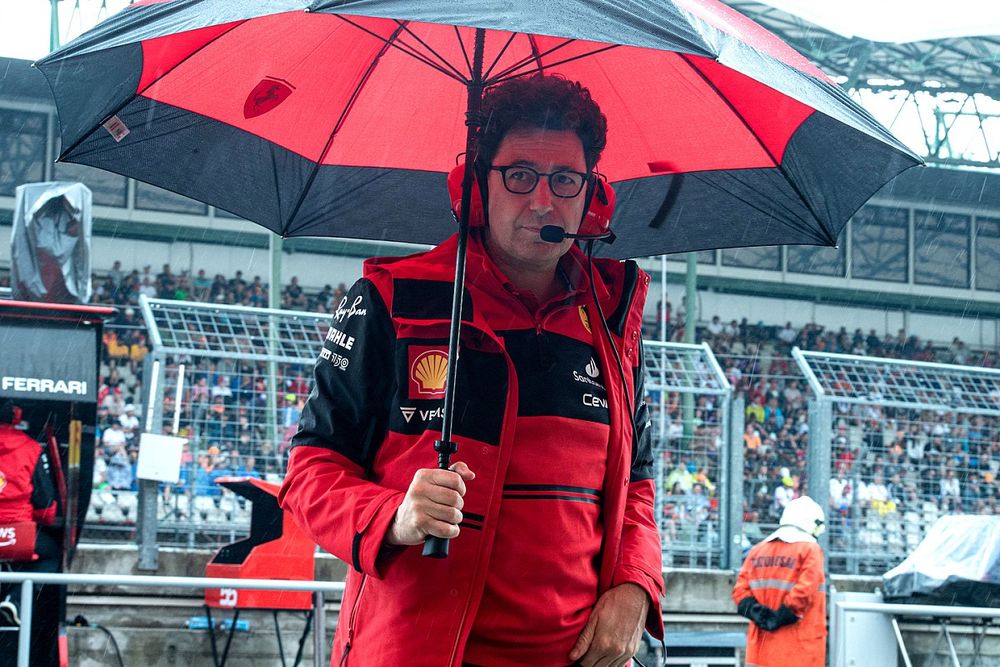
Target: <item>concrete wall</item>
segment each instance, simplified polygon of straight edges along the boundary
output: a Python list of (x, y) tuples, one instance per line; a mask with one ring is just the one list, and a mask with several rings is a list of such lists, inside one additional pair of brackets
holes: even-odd
[[(192, 617), (205, 615), (201, 595), (191, 590), (83, 586), (71, 588), (68, 601), (68, 619), (83, 615), (92, 627), (68, 629), (71, 663), (83, 667), (117, 664), (107, 636), (93, 625), (101, 624), (113, 634), (121, 650), (125, 664), (155, 667), (174, 665), (208, 666), (213, 664), (208, 632), (188, 629), (185, 624)], [(745, 631), (747, 621), (737, 615), (729, 596), (736, 574), (728, 571), (680, 569), (667, 571), (664, 616), (668, 632), (693, 631)], [(250, 622), (250, 632), (236, 632), (230, 652), (229, 665), (279, 665), (273, 618), (268, 611), (243, 611), (239, 618)], [(131, 545), (84, 545), (78, 550), (73, 570), (77, 572), (115, 574), (150, 574), (137, 569), (137, 549)], [(161, 548), (159, 576), (200, 576), (212, 555), (211, 551)], [(901, 626), (916, 667), (932, 664), (929, 657), (935, 642), (937, 626), (906, 622)], [(279, 616), (286, 659), (291, 665), (305, 621), (302, 612), (282, 612)], [(324, 553), (317, 557), (317, 580), (342, 581), (347, 570), (344, 563)], [(879, 577), (834, 576), (832, 583), (839, 591), (871, 592), (879, 585)], [(992, 630), (983, 646), (984, 664), (1000, 664), (1000, 629)], [(327, 636), (324, 645), (328, 654), (339, 611), (339, 599), (327, 600)], [(959, 655), (971, 655), (973, 634), (954, 625), (952, 629)], [(303, 664), (312, 664), (312, 637), (305, 640)], [(221, 631), (216, 636), (220, 654), (227, 638)], [(230, 617), (215, 610), (213, 618)]]

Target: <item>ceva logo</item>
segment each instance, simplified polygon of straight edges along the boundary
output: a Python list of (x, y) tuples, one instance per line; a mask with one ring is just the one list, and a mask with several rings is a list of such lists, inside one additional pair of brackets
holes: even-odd
[(0, 527), (0, 547), (7, 547), (15, 545), (17, 541), (16, 531), (16, 527)]

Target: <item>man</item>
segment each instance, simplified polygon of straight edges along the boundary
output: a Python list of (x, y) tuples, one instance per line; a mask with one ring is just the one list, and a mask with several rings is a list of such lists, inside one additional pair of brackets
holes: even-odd
[[(652, 464), (643, 383), (640, 325), (648, 278), (631, 263), (595, 260), (595, 288), (623, 366), (620, 372), (593, 299), (584, 254), (568, 239), (556, 244), (541, 240), (540, 229), (548, 224), (576, 233), (587, 208), (594, 168), (606, 141), (606, 121), (586, 89), (558, 77), (509, 80), (485, 93), (476, 170), (485, 205), (470, 231), (461, 354), (457, 372), (454, 437), (460, 461), (447, 470), (434, 469), (433, 443), (440, 435), (456, 237), (424, 255), (368, 260), (364, 274), (336, 309), (291, 454), (280, 501), (312, 538), (351, 565), (332, 657), (337, 665), (624, 665), (636, 651), (643, 626), (662, 637), (660, 544), (653, 511)], [(423, 558), (420, 547), (428, 534), (451, 539), (448, 559)]]
[(824, 667), (826, 647), (826, 601), (823, 553), (816, 540), (825, 528), (823, 509), (808, 496), (803, 496), (788, 503), (781, 517), (779, 528), (767, 538), (753, 547), (745, 559), (732, 592), (739, 613), (752, 621), (748, 629), (746, 663), (750, 667)]
[[(52, 480), (47, 457), (41, 445), (16, 427), (20, 420), (20, 411), (10, 400), (0, 400), (0, 560), (11, 560), (16, 571), (57, 572), (60, 554), (57, 542), (41, 527), (52, 525), (56, 518), (57, 503), (55, 487)], [(20, 586), (11, 586), (7, 597), (0, 602), (0, 626), (20, 625), (18, 610)]]

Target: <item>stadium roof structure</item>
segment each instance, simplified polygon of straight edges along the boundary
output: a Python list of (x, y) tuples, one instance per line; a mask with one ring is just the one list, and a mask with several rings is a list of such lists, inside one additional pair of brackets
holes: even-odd
[(299, 364), (310, 364), (315, 362), (317, 351), (330, 324), (330, 314), (315, 313), (147, 298), (144, 294), (139, 301), (154, 352), (169, 354)]
[(1000, 369), (985, 368), (809, 351), (794, 348), (792, 353), (818, 399), (830, 399), (834, 402), (898, 407), (919, 410), (939, 410), (949, 412), (1000, 416)]
[[(763, 3), (750, 0), (722, 0), (728, 5), (751, 18), (779, 36), (847, 89), (863, 89), (875, 92), (900, 91), (909, 95), (915, 104), (929, 104), (916, 96), (926, 93), (941, 102), (947, 101), (950, 105), (933, 104), (934, 124), (924, 123), (924, 133), (928, 143), (925, 155), (931, 163), (954, 166), (1000, 167), (1000, 135), (994, 134), (991, 146), (987, 130), (1000, 127), (1000, 114), (980, 108), (984, 96), (1000, 102), (1000, 36), (953, 37), (904, 43), (877, 42), (858, 37), (847, 38), (795, 15)], [(951, 155), (948, 147), (949, 133), (959, 116), (975, 119), (988, 155), (987, 159), (969, 159)], [(948, 3), (941, 3), (941, 12), (949, 11)]]

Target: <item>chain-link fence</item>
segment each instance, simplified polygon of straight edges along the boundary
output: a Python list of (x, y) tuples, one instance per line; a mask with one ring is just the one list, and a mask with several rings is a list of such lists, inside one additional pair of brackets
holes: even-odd
[(810, 447), (810, 471), (829, 482), (809, 495), (825, 498), (828, 509), (830, 569), (852, 573), (880, 573), (900, 562), (920, 541), (928, 529), (941, 515), (957, 513), (996, 514), (1000, 509), (996, 476), (1000, 468), (1000, 370), (973, 367), (801, 351), (793, 352), (818, 399), (811, 405), (814, 447)]
[(723, 567), (729, 558), (730, 533), (734, 530), (731, 475), (733, 460), (731, 453), (731, 390), (726, 378), (707, 345), (646, 342), (646, 390), (653, 431), (653, 448), (657, 486), (656, 513), (661, 530), (665, 566)]
[[(153, 349), (144, 361), (145, 395), (150, 396), (141, 421), (146, 432), (186, 437), (178, 484), (160, 484), (155, 494), (157, 532), (143, 524), (146, 541), (160, 544), (232, 541), (234, 534), (246, 532), (250, 518), (250, 507), (239, 497), (215, 483), (219, 477), (248, 476), (279, 481), (284, 472), (287, 450), (309, 390), (311, 370), (319, 344), (329, 327), (329, 315), (142, 298), (141, 306)], [(114, 502), (104, 503), (105, 512), (134, 505), (131, 495), (118, 492)]]
[(734, 397), (743, 400), (744, 408), (738, 418), (740, 435), (734, 446), (743, 448), (742, 502), (744, 549), (763, 539), (777, 527), (780, 515), (789, 500), (804, 492), (807, 484), (805, 460), (809, 435), (808, 424), (808, 401), (811, 396), (811, 390), (802, 373), (792, 358), (775, 344), (753, 343), (736, 353), (729, 352), (715, 355), (733, 389)]

